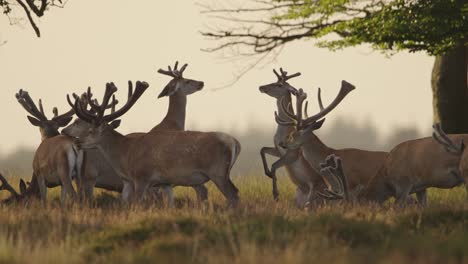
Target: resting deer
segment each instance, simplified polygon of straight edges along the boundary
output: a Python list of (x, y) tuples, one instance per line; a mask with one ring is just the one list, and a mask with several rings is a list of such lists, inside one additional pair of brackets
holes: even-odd
[(40, 198), (39, 191), (36, 179), (35, 178), (31, 181), (33, 182), (28, 182), (28, 187), (22, 178), (20, 181), (19, 185), (20, 193), (18, 193), (8, 182), (4, 176), (0, 173), (0, 180), (1, 184), (0, 187), (0, 191), (4, 190), (8, 191), (11, 195), (7, 198), (0, 201), (1, 204), (8, 204), (16, 202), (20, 202), (25, 200), (31, 197)]
[[(279, 144), (285, 140), (291, 132), (295, 130), (295, 124), (278, 124), (274, 138), (274, 147), (263, 147), (260, 152), (264, 169), (266, 175), (273, 179), (273, 196), (276, 201), (279, 195), (276, 180), (276, 170), (284, 165), (284, 160), (289, 161), (286, 168), (290, 178), (297, 187), (296, 196), (296, 205), (301, 208), (309, 201), (313, 190), (313, 186), (323, 185), (323, 181), (318, 173), (312, 169), (310, 165), (304, 158), (301, 151), (299, 149), (288, 151)], [(280, 68), (280, 75), (275, 69), (273, 71), (277, 78), (276, 82), (261, 86), (259, 87), (260, 92), (264, 93), (276, 99), (278, 112), (278, 116), (282, 118), (286, 118), (286, 113), (281, 106), (281, 102), (291, 108), (291, 94), (294, 94), (298, 91), (287, 82), (290, 79), (301, 75), (297, 73), (287, 76), (287, 72)], [(278, 162), (273, 163), (270, 171), (266, 158), (266, 154), (276, 157), (281, 158)]]
[[(460, 158), (465, 149), (464, 142), (468, 137), (468, 135), (461, 134), (455, 135), (446, 135), (439, 126), (435, 124), (433, 138), (428, 137), (404, 142), (398, 145), (390, 151), (389, 155), (382, 167), (378, 172), (368, 183), (364, 189), (357, 198), (357, 200), (375, 202), (381, 204), (390, 198), (395, 196), (397, 204), (404, 205), (407, 200), (406, 197), (412, 193), (422, 193), (425, 195), (418, 195), (418, 201), (421, 206), (426, 206), (427, 202), (426, 189), (431, 187), (440, 188), (452, 188), (463, 183), (464, 180), (460, 173)], [(323, 169), (323, 176), (331, 180), (339, 183), (327, 191), (333, 199), (346, 199), (347, 197), (343, 195), (347, 188), (346, 180), (348, 177), (339, 164), (340, 160), (337, 156), (329, 158), (327, 164)], [(346, 166), (346, 160), (342, 157), (344, 166)], [(460, 141), (459, 145), (455, 144), (454, 141)]]
[[(334, 154), (339, 156), (346, 161), (344, 165), (344, 170), (348, 177), (349, 184), (351, 189), (360, 188), (372, 178), (387, 158), (388, 153), (377, 151), (369, 151), (351, 148), (341, 149), (333, 149), (324, 144), (313, 132), (321, 127), (325, 121), (324, 117), (334, 109), (355, 87), (346, 81), (342, 81), (339, 93), (329, 106), (324, 109), (321, 97), (321, 89), (318, 90), (318, 100), (321, 112), (309, 117), (307, 113), (307, 102), (305, 108), (305, 119), (302, 118), (303, 114), (302, 106), (307, 96), (301, 88), (296, 94), (297, 98), (297, 104), (296, 115), (291, 110), (286, 108), (284, 103), (280, 104), (286, 116), (276, 116), (276, 121), (280, 124), (297, 124), (297, 129), (292, 131), (288, 137), (281, 144), (289, 150), (294, 150), (301, 149), (305, 158), (312, 167), (319, 173), (320, 171), (320, 163), (329, 155)], [(325, 178), (327, 185), (331, 184)]]
[(73, 143), (71, 138), (59, 134), (58, 129), (65, 126), (71, 121), (74, 114), (73, 109), (61, 115), (58, 114), (57, 108), (53, 108), (54, 117), (49, 120), (46, 116), (44, 112), (41, 99), (39, 102), (39, 109), (29, 95), (27, 91), (21, 90), (15, 95), (18, 101), (31, 116), (26, 116), (32, 125), (39, 127), (42, 141), (35, 153), (33, 161), (33, 173), (32, 182), (37, 181), (38, 187), (43, 204), (46, 204), (47, 187), (50, 188), (62, 185), (61, 199), (61, 203), (64, 204), (68, 195), (75, 200), (76, 194), (71, 181), (73, 177), (80, 178), (79, 173), (81, 172), (82, 158), (82, 154), (73, 147)]
[[(230, 171), (240, 152), (240, 144), (236, 139), (224, 133), (184, 131), (154, 131), (139, 137), (126, 137), (115, 131), (108, 123), (123, 115), (130, 109), (149, 86), (146, 82), (137, 82), (135, 91), (124, 106), (115, 112), (108, 115), (103, 115), (111, 96), (118, 90), (112, 83), (107, 85), (103, 100), (97, 111), (93, 112), (83, 108), (77, 97), (75, 101), (74, 108), (79, 118), (93, 125), (86, 136), (75, 138), (83, 149), (98, 148), (127, 184), (131, 183), (133, 190), (133, 197), (137, 200), (144, 199), (147, 188), (154, 185), (189, 186), (195, 186), (203, 184), (211, 179), (227, 199), (229, 206), (235, 207), (238, 202), (238, 191), (229, 178)], [(78, 137), (73, 134), (69, 136)]]

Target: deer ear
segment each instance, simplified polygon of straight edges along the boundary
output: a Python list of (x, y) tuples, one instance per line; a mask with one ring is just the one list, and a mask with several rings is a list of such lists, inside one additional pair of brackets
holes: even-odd
[(170, 96), (174, 94), (178, 89), (179, 88), (178, 81), (174, 79), (170, 81), (163, 90), (158, 96), (158, 98), (160, 98), (166, 96)]
[(64, 127), (68, 125), (71, 121), (74, 118), (72, 117), (61, 117), (63, 118), (58, 118), (53, 121), (56, 121), (58, 123), (59, 127)]
[(112, 121), (110, 124), (109, 124), (112, 129), (116, 129), (120, 126), (121, 122), (121, 120), (119, 119), (117, 120)]
[(21, 179), (19, 185), (20, 189), (20, 193), (23, 194), (27, 193), (26, 192), (26, 184), (23, 179)]
[(37, 119), (28, 115), (27, 117), (29, 121), (33, 126), (37, 126), (39, 127), (41, 126), (41, 122)]
[(303, 131), (307, 134), (316, 130), (320, 129), (325, 121), (325, 118), (322, 119), (317, 121), (307, 126), (307, 128)]

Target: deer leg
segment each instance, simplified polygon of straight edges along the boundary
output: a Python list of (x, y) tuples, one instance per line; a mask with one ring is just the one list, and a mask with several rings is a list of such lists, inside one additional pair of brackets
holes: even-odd
[(134, 201), (139, 202), (140, 202), (144, 201), (148, 184), (144, 181), (135, 181), (134, 188)]
[(167, 199), (167, 204), (169, 208), (174, 208), (174, 197), (173, 190), (172, 186), (168, 185), (166, 185), (161, 187), (163, 190)]
[(271, 175), (266, 157), (266, 154), (268, 154), (272, 156), (280, 158), (279, 157), (281, 156), (279, 152), (276, 148), (270, 147), (263, 147), (262, 149), (261, 147), (260, 153), (265, 174), (266, 175), (271, 178), (270, 174)]
[(133, 192), (133, 184), (130, 182), (124, 180), (123, 183), (123, 187), (121, 195), (121, 199), (125, 202), (123, 203), (129, 203)]
[(228, 208), (236, 208), (238, 204), (239, 199), (238, 190), (229, 178), (227, 179), (223, 179), (213, 178), (212, 180), (217, 187), (222, 193), (228, 201)]
[(206, 187), (203, 184), (194, 186), (193, 187), (196, 192), (197, 196), (197, 201), (199, 205), (200, 205), (205, 202), (208, 198), (208, 191)]
[(45, 180), (43, 176), (39, 174), (37, 174), (37, 180), (39, 188), (41, 199), (42, 202), (44, 207), (48, 206), (47, 205), (47, 187), (45, 183)]
[(410, 196), (410, 192), (412, 188), (412, 186), (410, 185), (403, 185), (405, 186), (400, 186), (400, 188), (397, 188), (396, 193), (396, 204), (399, 206), (403, 207), (407, 205), (408, 203), (408, 197)]
[(290, 164), (297, 160), (298, 156), (298, 152), (289, 150), (287, 153), (278, 160), (272, 164), (271, 170), (269, 175), (272, 179), (272, 183), (273, 195), (275, 201), (278, 201), (279, 197), (279, 193), (277, 185), (276, 169), (277, 170), (282, 167)]
[(427, 190), (425, 189), (421, 191), (416, 193), (417, 198), (418, 202), (421, 207), (427, 207)]

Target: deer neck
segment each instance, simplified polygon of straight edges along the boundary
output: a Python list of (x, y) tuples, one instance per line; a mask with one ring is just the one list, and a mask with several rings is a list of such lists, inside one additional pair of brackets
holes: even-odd
[[(289, 95), (283, 97), (276, 100), (277, 108), (277, 110), (279, 117), (285, 120), (289, 120), (287, 115), (283, 110), (281, 101), (284, 100), (284, 104), (288, 105), (288, 110), (292, 112), (293, 112), (292, 106), (291, 101), (292, 103), (291, 96)], [(278, 123), (276, 134), (276, 138), (277, 136), (280, 140), (284, 139), (288, 136), (290, 132), (294, 130), (294, 126), (287, 126), (279, 125)]]
[(169, 97), (169, 104), (167, 113), (165, 117), (160, 124), (159, 124), (152, 130), (168, 129), (181, 130), (185, 130), (186, 107), (187, 103), (187, 95), (173, 95)]
[(105, 136), (101, 142), (96, 145), (97, 150), (99, 151), (104, 159), (114, 170), (121, 178), (127, 178), (129, 166), (127, 153), (131, 144), (130, 139), (113, 130), (108, 132), (107, 132)]
[(383, 168), (379, 170), (379, 171), (374, 177), (373, 176), (362, 192), (358, 197), (359, 199), (363, 201), (367, 201), (381, 203), (385, 202), (391, 195), (391, 193), (385, 181), (384, 172), (384, 168)]
[(316, 170), (320, 171), (320, 163), (324, 162), (326, 158), (330, 155), (334, 153), (334, 150), (325, 145), (314, 133), (310, 133), (307, 139), (302, 146), (304, 156), (307, 160)]
[(60, 135), (61, 134), (57, 131), (49, 132), (44, 131), (41, 129), (40, 128), (41, 140), (42, 141), (43, 141), (50, 138)]

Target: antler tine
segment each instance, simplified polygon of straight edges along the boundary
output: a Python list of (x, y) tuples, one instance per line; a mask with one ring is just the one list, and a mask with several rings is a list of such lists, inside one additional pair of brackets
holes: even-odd
[(136, 102), (139, 99), (149, 86), (149, 84), (145, 82), (136, 81), (136, 85), (135, 90), (132, 95), (128, 99), (125, 105), (119, 109), (115, 111), (115, 112), (103, 117), (104, 121), (110, 121), (115, 119), (121, 116), (127, 112)]
[(342, 85), (338, 94), (331, 104), (324, 108), (318, 113), (310, 117), (303, 121), (303, 125), (306, 126), (310, 124), (315, 122), (325, 116), (330, 112), (346, 97), (348, 93), (355, 89), (355, 86), (345, 81), (342, 81)]
[(299, 128), (303, 127), (302, 126), (302, 109), (303, 103), (307, 98), (307, 94), (302, 90), (304, 89), (299, 89), (297, 93), (296, 94), (296, 119), (298, 127)]
[(174, 71), (176, 71), (178, 70), (178, 61), (175, 62)]
[(464, 140), (462, 138), (458, 147), (448, 136), (443, 130), (439, 123), (433, 125), (434, 130), (433, 134), (432, 134), (434, 139), (440, 144), (444, 146), (447, 151), (453, 153), (458, 154), (462, 154), (465, 148)]
[(45, 116), (45, 114), (42, 103), (42, 99), (39, 99), (39, 109), (41, 113), (41, 114)]
[(88, 104), (89, 104), (91, 108), (94, 112), (99, 113), (101, 109), (102, 105), (99, 104), (97, 99), (92, 99), (93, 95), (91, 90), (91, 86), (90, 88), (89, 86), (85, 94), (86, 100)]
[(96, 121), (99, 123), (103, 120), (104, 120), (104, 113), (106, 109), (113, 94), (118, 90), (114, 83), (112, 82), (106, 84), (106, 87), (101, 106), (98, 112), (97, 119)]
[(112, 97), (111, 112), (112, 113), (116, 112), (115, 111), (115, 107), (117, 103), (117, 101), (115, 95), (115, 93)]
[(10, 192), (13, 196), (18, 197), (19, 195), (14, 188), (10, 185), (6, 179), (1, 173), (0, 175), (0, 181), (2, 185), (0, 186), (0, 190), (6, 190)]
[(182, 77), (184, 70), (185, 72), (186, 67), (187, 69), (188, 64), (187, 63), (183, 65), (179, 71)]
[(275, 69), (273, 69), (273, 71), (276, 76), (279, 82), (280, 80), (281, 82), (281, 77)]
[[(76, 94), (73, 94), (75, 101), (74, 105), (73, 103), (72, 106), (72, 107), (78, 117), (83, 120), (87, 122), (93, 122), (95, 118), (95, 116), (91, 114), (85, 108), (84, 109), (85, 105), (81, 100)], [(67, 95), (67, 100), (69, 103), (69, 105), (71, 101), (69, 95)]]
[(40, 120), (44, 120), (43, 121), (47, 120), (46, 116), (39, 110), (27, 91), (21, 89), (16, 95), (18, 102), (22, 105), (24, 109), (32, 115)]
[(323, 103), (321, 97), (321, 88), (318, 88), (318, 94), (317, 94), (319, 106), (320, 107), (320, 111), (323, 111), (324, 110)]
[(299, 72), (296, 73), (285, 77), (285, 80), (288, 80), (299, 76), (302, 74)]

